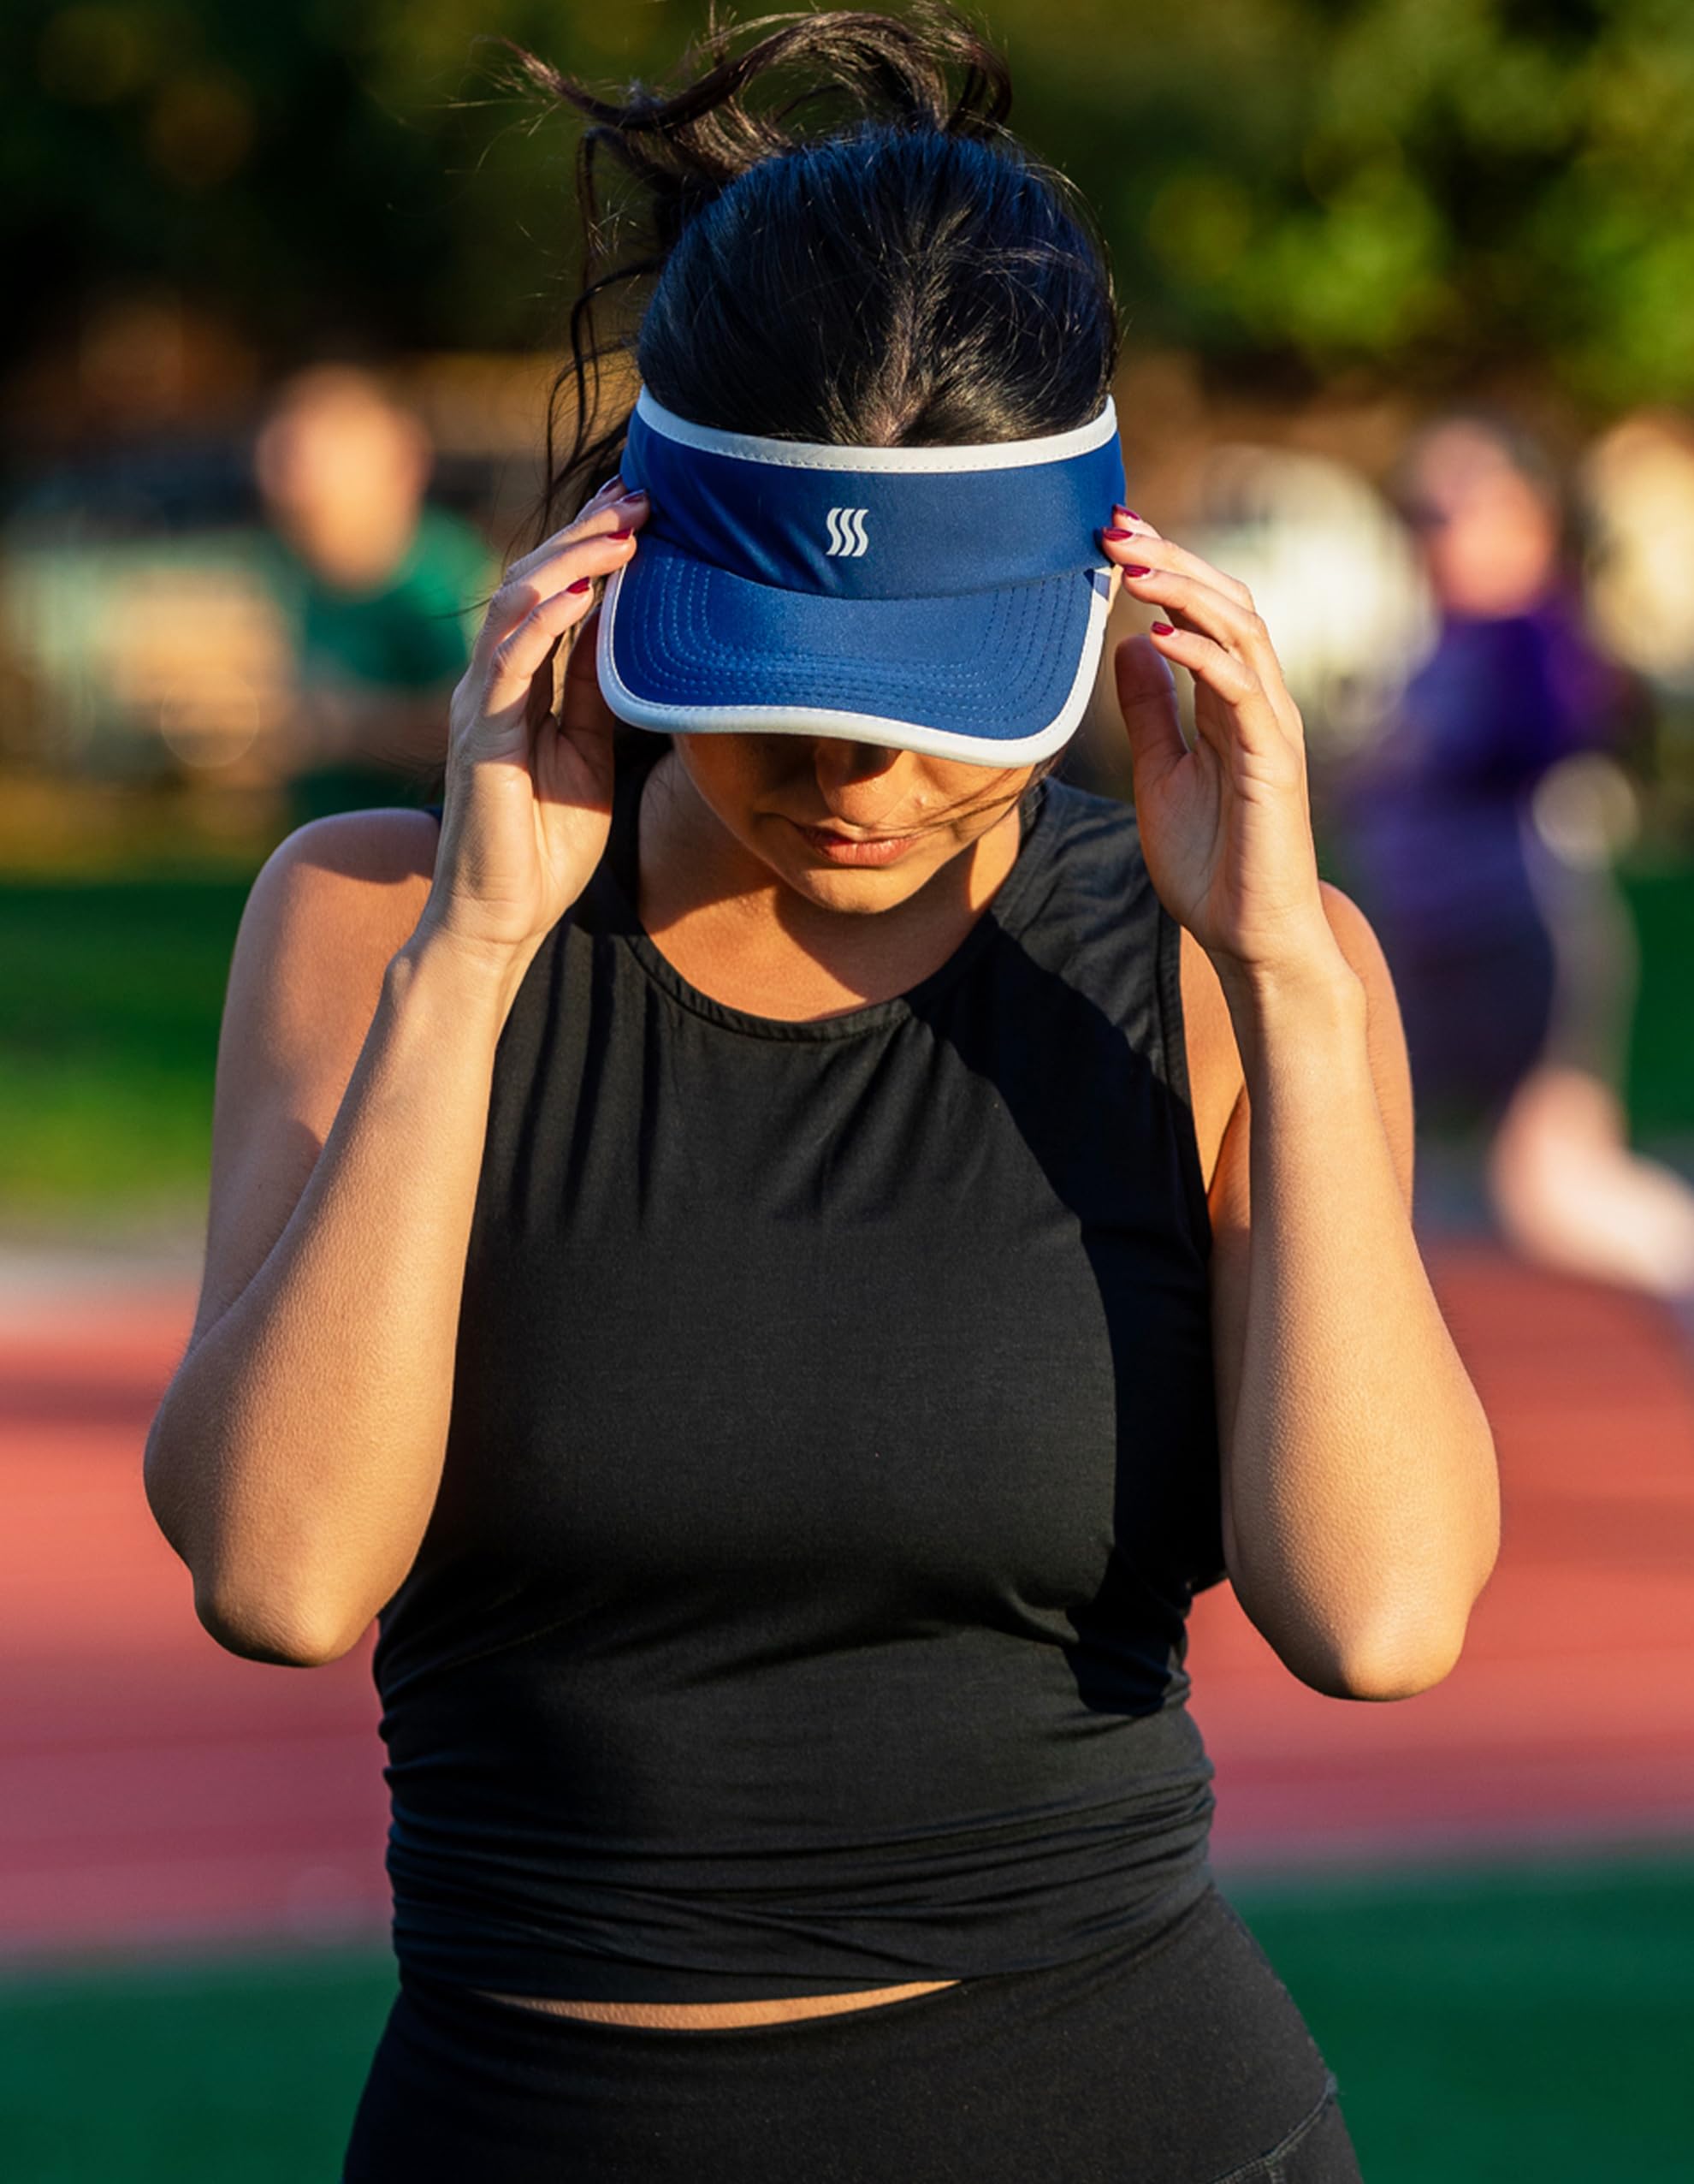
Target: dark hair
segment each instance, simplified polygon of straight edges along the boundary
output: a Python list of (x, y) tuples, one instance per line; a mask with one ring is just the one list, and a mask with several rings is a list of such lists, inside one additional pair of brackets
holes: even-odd
[[(639, 377), (667, 407), (696, 423), (768, 436), (858, 445), (937, 445), (1014, 439), (1070, 430), (1097, 416), (1111, 389), (1120, 337), (1106, 252), (1084, 202), (1064, 175), (1032, 156), (1004, 128), (1012, 95), (1006, 61), (944, 0), (917, 0), (905, 19), (857, 9), (767, 15), (741, 26), (709, 21), (664, 90), (634, 83), (621, 98), (601, 96), (504, 37), (519, 81), (587, 117), (575, 168), (584, 252), (581, 287), (569, 313), (569, 356), (548, 392), (545, 490), (532, 519), (532, 546), (566, 522), (616, 467)], [(632, 201), (611, 208), (601, 200), (599, 166), (608, 155), (627, 176)]]

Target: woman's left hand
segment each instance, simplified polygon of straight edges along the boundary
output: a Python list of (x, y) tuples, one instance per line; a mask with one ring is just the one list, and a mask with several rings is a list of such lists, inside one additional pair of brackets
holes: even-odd
[[(1152, 632), (1123, 640), (1114, 655), (1117, 691), (1131, 748), (1134, 802), (1149, 876), (1167, 910), (1192, 933), (1220, 970), (1257, 980), (1333, 959), (1337, 948), (1323, 906), (1310, 815), (1303, 723), (1247, 587), (1134, 518), (1130, 537), (1104, 537), (1104, 550), (1122, 570), (1125, 591), (1160, 612)], [(1191, 750), (1185, 742), (1170, 662), (1187, 668), (1194, 678), (1196, 741)], [(1111, 528), (1130, 529), (1116, 511)]]

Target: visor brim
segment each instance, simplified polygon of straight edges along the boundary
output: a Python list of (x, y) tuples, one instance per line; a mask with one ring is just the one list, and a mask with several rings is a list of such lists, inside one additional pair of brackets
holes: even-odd
[(637, 726), (671, 733), (778, 733), (843, 738), (996, 767), (1034, 763), (1057, 751), (1079, 727), (1095, 685), (1109, 602), (1109, 575), (1102, 569), (1074, 570), (994, 591), (932, 599), (857, 599), (802, 593), (745, 579), (650, 538), (608, 579), (601, 605), (595, 668), (606, 703), (619, 718)]

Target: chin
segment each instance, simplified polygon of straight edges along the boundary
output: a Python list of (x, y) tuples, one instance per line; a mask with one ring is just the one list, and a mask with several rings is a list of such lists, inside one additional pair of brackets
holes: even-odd
[(915, 894), (932, 875), (927, 871), (909, 871), (903, 869), (842, 869), (808, 868), (803, 869), (785, 869), (781, 876), (791, 890), (817, 906), (845, 915), (868, 915), (895, 907)]
[(748, 844), (791, 891), (820, 907), (851, 914), (869, 913), (894, 907), (918, 893), (960, 847), (941, 836), (917, 840), (896, 863), (880, 865), (839, 864), (825, 856), (810, 854), (787, 821), (779, 821), (772, 831)]

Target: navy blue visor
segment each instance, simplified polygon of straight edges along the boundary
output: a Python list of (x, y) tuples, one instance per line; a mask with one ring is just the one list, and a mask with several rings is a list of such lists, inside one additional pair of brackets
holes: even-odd
[(625, 721), (663, 732), (783, 733), (850, 739), (994, 766), (1032, 763), (1056, 751), (1080, 726), (1099, 670), (1111, 575), (1098, 536), (1126, 490), (1113, 403), (1083, 428), (1034, 439), (935, 448), (877, 448), (791, 442), (701, 427), (669, 412), (643, 389), (631, 422), (619, 474), (650, 497), (632, 558), (606, 583), (595, 665), (607, 707)]

